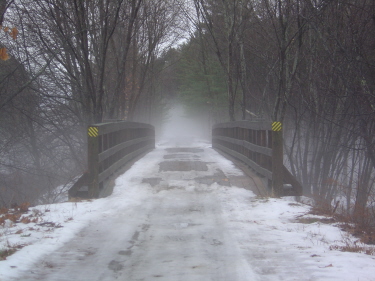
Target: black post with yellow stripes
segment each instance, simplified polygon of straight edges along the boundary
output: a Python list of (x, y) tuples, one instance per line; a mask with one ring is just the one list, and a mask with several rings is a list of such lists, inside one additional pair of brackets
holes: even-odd
[(283, 143), (282, 122), (273, 122), (272, 125), (272, 187), (274, 196), (279, 197), (283, 195)]
[(88, 129), (88, 170), (90, 174), (90, 179), (88, 187), (88, 192), (89, 198), (98, 198), (99, 194), (99, 184), (98, 180), (99, 170), (99, 131), (98, 127), (90, 126)]

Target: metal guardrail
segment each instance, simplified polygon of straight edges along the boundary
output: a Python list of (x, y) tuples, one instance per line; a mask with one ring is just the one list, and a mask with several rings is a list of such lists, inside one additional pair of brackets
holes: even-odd
[(212, 144), (214, 148), (222, 151), (242, 161), (258, 173), (268, 179), (268, 184), (272, 189), (274, 196), (282, 196), (286, 194), (284, 190), (284, 184), (292, 185), (292, 191), (287, 195), (302, 195), (302, 186), (283, 164), (283, 143), (282, 124), (279, 122), (262, 122), (236, 121), (232, 122), (222, 123), (214, 125), (212, 132)]
[[(134, 158), (150, 150), (155, 148), (155, 130), (152, 125), (141, 123), (120, 121), (122, 122), (103, 123), (90, 125), (87, 130), (88, 134), (88, 171), (82, 175), (69, 191), (69, 198), (73, 197), (90, 198), (96, 198), (101, 197), (104, 193), (108, 184), (110, 177)], [(86, 186), (86, 190), (80, 190)]]

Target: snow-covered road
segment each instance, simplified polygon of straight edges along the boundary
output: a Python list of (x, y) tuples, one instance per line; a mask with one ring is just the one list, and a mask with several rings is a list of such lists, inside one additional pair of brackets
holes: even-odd
[(326, 255), (327, 247), (322, 240), (331, 241), (329, 235), (337, 235), (337, 229), (321, 227), (318, 234), (315, 227), (309, 238), (309, 228), (292, 221), (298, 213), (302, 215), (308, 211), (308, 207), (288, 200), (256, 198), (251, 191), (233, 186), (237, 179), (245, 176), (233, 164), (211, 149), (209, 144), (202, 142), (191, 147), (172, 147), (163, 144), (134, 164), (132, 168), (117, 179), (114, 192), (110, 197), (86, 203), (86, 213), (74, 220), (83, 227), (63, 244), (56, 239), (56, 247), (46, 251), (33, 261), (20, 257), (21, 253), (31, 252), (33, 248), (26, 247), (7, 261), (10, 265), (20, 259), (25, 266), (9, 269), (9, 274), (0, 275), (0, 280), (85, 280), (89, 281), (124, 280), (208, 281), (282, 280), (375, 280), (368, 274), (375, 269), (369, 256), (355, 253), (357, 265), (363, 269), (353, 273), (349, 256), (342, 252)]

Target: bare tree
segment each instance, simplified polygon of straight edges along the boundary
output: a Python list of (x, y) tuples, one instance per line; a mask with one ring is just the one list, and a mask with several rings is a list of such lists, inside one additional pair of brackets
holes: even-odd
[(220, 2), (207, 1), (203, 0), (194, 1), (197, 12), (199, 15), (198, 19), (201, 18), (208, 32), (211, 36), (212, 42), (212, 46), (222, 67), (226, 74), (228, 103), (229, 119), (236, 120), (236, 100), (239, 90), (239, 82), (242, 86), (242, 99), (241, 106), (243, 119), (245, 117), (246, 107), (247, 87), (246, 62), (243, 42), (244, 38), (245, 24), (248, 19), (249, 15), (252, 11), (252, 6), (251, 1), (228, 1), (224, 0)]

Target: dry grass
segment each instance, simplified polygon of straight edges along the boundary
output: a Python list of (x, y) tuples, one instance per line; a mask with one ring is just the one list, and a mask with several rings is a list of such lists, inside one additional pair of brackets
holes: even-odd
[[(315, 215), (326, 216), (326, 220), (320, 222), (331, 223), (336, 222), (341, 229), (346, 233), (358, 239), (354, 243), (351, 239), (343, 238), (343, 245), (331, 245), (330, 250), (337, 250), (349, 252), (357, 252), (371, 255), (375, 255), (375, 248), (371, 245), (375, 245), (375, 213), (373, 208), (364, 208), (360, 214), (356, 213), (355, 215), (348, 215), (336, 213), (338, 203), (334, 206), (322, 200), (315, 200), (316, 204), (312, 208), (310, 213)], [(317, 221), (319, 219), (311, 218)]]
[(334, 223), (336, 222), (334, 218), (324, 217), (325, 218), (309, 217), (301, 217), (297, 219), (297, 222), (306, 224), (310, 224), (318, 222), (321, 223), (329, 224)]
[(360, 240), (356, 240), (354, 241), (347, 236), (346, 238), (345, 236), (341, 242), (343, 242), (343, 245), (339, 245), (335, 244), (330, 246), (329, 250), (338, 250), (343, 252), (347, 252), (362, 253), (369, 255), (375, 255), (375, 247), (368, 245), (364, 243)]
[(26, 224), (27, 223), (34, 222), (36, 223), (38, 221), (37, 218), (33, 218), (32, 219), (33, 215), (31, 215), (27, 217), (25, 215), (29, 210), (29, 206), (31, 205), (27, 202), (21, 203), (23, 204), (12, 206), (14, 207), (10, 209), (6, 208), (1, 208), (0, 211), (0, 226), (4, 226), (5, 222), (8, 220), (12, 221), (14, 223), (21, 222)]
[(362, 243), (370, 245), (375, 245), (375, 231), (374, 227), (370, 226), (364, 226), (359, 224), (353, 223), (342, 222), (339, 227), (344, 231), (356, 237), (360, 239), (358, 240)]
[(18, 250), (23, 248), (24, 247), (28, 245), (24, 244), (13, 244), (13, 245), (8, 242), (10, 241), (7, 241), (7, 248), (5, 249), (1, 249), (0, 252), (0, 261), (2, 260), (6, 260), (7, 257), (13, 254)]
[(12, 249), (6, 249), (0, 250), (0, 261), (2, 260), (6, 260), (7, 257), (11, 255), (17, 251), (17, 249), (10, 248)]
[(331, 245), (330, 248), (330, 250), (338, 250), (344, 252), (348, 252), (363, 253), (369, 255), (375, 255), (375, 249), (367, 246), (349, 245), (340, 246), (338, 245)]
[[(38, 229), (31, 227), (20, 229), (14, 227), (20, 224), (25, 225), (31, 223), (40, 226), (46, 226), (50, 228), (58, 228), (63, 227), (59, 224), (57, 224), (50, 222), (44, 222), (43, 218), (43, 212), (37, 209), (29, 210), (30, 204), (26, 202), (19, 205), (16, 205), (9, 209), (7, 208), (0, 208), (0, 228), (4, 230), (0, 234), (2, 244), (2, 248), (0, 250), (0, 261), (3, 260), (28, 244), (11, 244), (7, 238), (7, 234), (15, 235), (19, 235), (22, 237), (30, 237), (32, 233), (24, 234), (25, 230), (32, 231), (39, 231), (39, 227)], [(44, 212), (50, 212), (47, 208)], [(48, 231), (48, 229), (43, 231)]]

